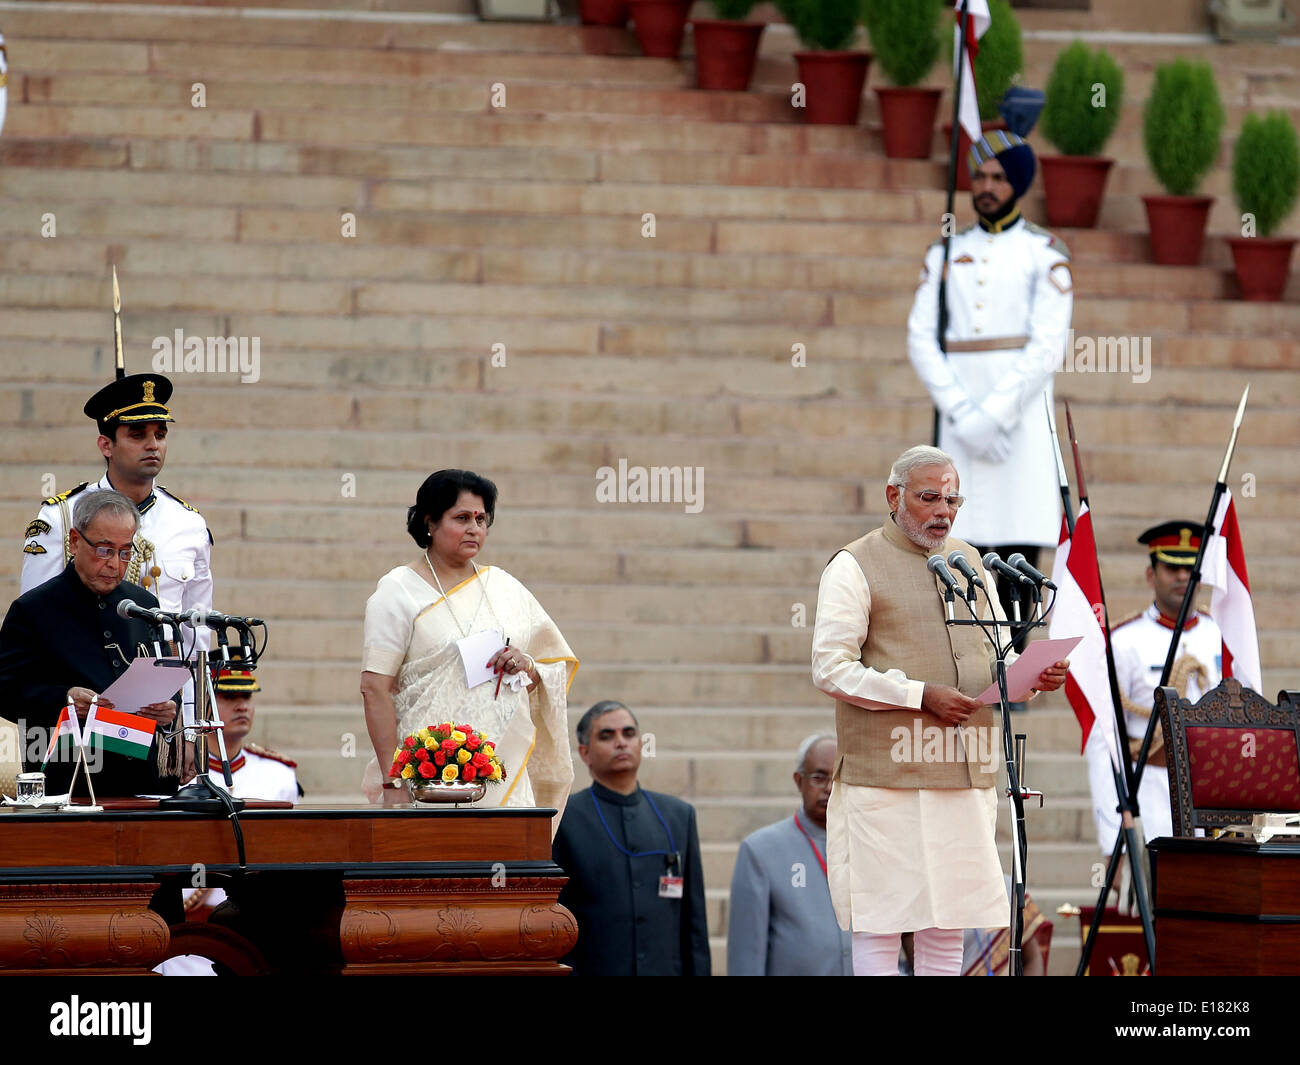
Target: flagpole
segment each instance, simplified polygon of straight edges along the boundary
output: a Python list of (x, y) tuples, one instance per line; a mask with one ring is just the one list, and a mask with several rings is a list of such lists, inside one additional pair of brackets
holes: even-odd
[[(943, 260), (938, 289), (937, 330), (937, 344), (940, 352), (946, 354), (946, 333), (948, 320), (947, 282), (954, 223), (954, 209), (960, 127), (960, 107), (965, 63), (969, 0), (961, 0), (958, 15), (959, 39), (954, 70), (953, 111), (950, 146), (946, 205), (943, 229)], [(937, 447), (940, 439), (941, 416), (937, 406), (933, 412), (932, 443)]]
[[(1136, 790), (1137, 778), (1131, 767), (1129, 752), (1130, 745), (1115, 664), (1099, 559), (1097, 557), (1097, 577), (1101, 611), (1099, 620), (1103, 631), (1108, 679), (1116, 728), (1116, 746), (1121, 768), (1111, 765), (1121, 819), (1121, 828), (1112, 851), (1106, 874), (1076, 971), (1076, 976), (1082, 976), (1086, 971), (1122, 853), (1126, 846), (1130, 857), (1130, 866), (1150, 967), (1154, 973), (1155, 957), (1154, 931), (1140, 863), (1136, 860), (1137, 848), (1135, 817), (1140, 816)], [(1080, 506), (1091, 509), (1080, 453), (1069, 404), (1066, 399), (1067, 429), (1072, 448)]]
[(1063, 511), (1068, 533), (1072, 535), (1074, 531), (1075, 521), (1072, 509), (1069, 484), (1060, 446), (1057, 426), (1054, 415), (1052, 404), (1048, 397), (1044, 393), (1044, 403), (1053, 446), (1058, 475), (1059, 486), (1063, 507)]
[[(1171, 638), (1158, 687), (1163, 687), (1168, 684), (1177, 653), (1181, 635), (1192, 607), (1192, 603), (1201, 581), (1203, 559), (1210, 539), (1216, 532), (1214, 524), (1223, 495), (1227, 491), (1226, 478), (1235, 449), (1249, 394), (1249, 384), (1241, 396), (1217, 481), (1212, 492), (1212, 498), (1196, 556)], [(1139, 783), (1146, 765), (1154, 735), (1156, 716), (1153, 712), (1149, 718), (1137, 759), (1134, 777)]]

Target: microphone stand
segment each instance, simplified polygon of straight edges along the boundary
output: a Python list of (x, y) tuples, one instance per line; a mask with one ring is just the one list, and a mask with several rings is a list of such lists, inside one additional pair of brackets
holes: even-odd
[[(1041, 809), (1044, 798), (1043, 793), (1023, 785), (1027, 734), (1012, 734), (1007, 681), (1006, 657), (1020, 636), (1045, 624), (1041, 607), (1041, 592), (1035, 587), (1034, 596), (1037, 607), (1028, 621), (1020, 620), (1021, 591), (1016, 587), (1012, 605), (1016, 620), (1006, 623), (1011, 635), (1004, 644), (992, 593), (986, 588), (985, 595), (990, 617), (987, 622), (978, 617), (976, 595), (963, 599), (971, 618), (955, 620), (952, 616), (952, 592), (949, 588), (945, 597), (948, 605), (947, 625), (960, 626), (978, 625), (985, 633), (995, 650), (995, 674), (998, 686), (1004, 758), (1007, 776), (1007, 794), (1013, 832), (1012, 851), (1012, 890), (1010, 896), (1010, 931), (1009, 970), (1011, 975), (1023, 976), (1022, 944), (1026, 890), (1027, 838), (1024, 805), (1025, 798), (1037, 798)], [(973, 593), (975, 589), (973, 583), (968, 588)]]

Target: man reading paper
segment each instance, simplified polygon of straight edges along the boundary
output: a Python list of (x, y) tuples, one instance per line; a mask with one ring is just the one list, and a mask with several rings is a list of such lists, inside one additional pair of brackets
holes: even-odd
[[(71, 704), (84, 721), (92, 702), (126, 670), (140, 648), (152, 642), (147, 622), (118, 616), (117, 607), (124, 599), (155, 610), (159, 603), (153, 595), (124, 578), (139, 520), (134, 503), (115, 491), (105, 490), (85, 495), (75, 506), (69, 539), (72, 559), (58, 576), (13, 600), (0, 629), (0, 689), (5, 692), (23, 739), (22, 754), (25, 771), (40, 769), (62, 710)], [(99, 744), (87, 759), (98, 797), (175, 793), (180, 775), (163, 775), (158, 756), (159, 737), (155, 734), (144, 758)], [(76, 755), (57, 746), (46, 768), (48, 794), (68, 790)], [(114, 715), (106, 702), (109, 716), (137, 716), (165, 727), (177, 717), (175, 699), (132, 709), (132, 715)], [(131, 735), (149, 732), (117, 723)]]

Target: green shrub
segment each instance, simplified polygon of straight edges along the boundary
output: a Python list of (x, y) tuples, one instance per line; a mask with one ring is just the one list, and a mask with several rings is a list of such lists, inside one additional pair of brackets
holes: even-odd
[(1046, 101), (1041, 118), (1043, 136), (1065, 156), (1094, 156), (1099, 154), (1118, 123), (1122, 106), (1124, 80), (1122, 71), (1112, 57), (1103, 50), (1092, 51), (1080, 40), (1060, 52), (1046, 86)]
[(713, 0), (713, 4), (717, 18), (737, 21), (745, 19), (749, 15), (757, 0)]
[(1300, 187), (1300, 139), (1284, 111), (1275, 110), (1262, 117), (1252, 114), (1246, 116), (1234, 150), (1233, 163), (1233, 193), (1240, 209), (1255, 216), (1256, 234), (1269, 237), (1294, 207)]
[(785, 20), (792, 26), (802, 44), (807, 48), (821, 50), (842, 50), (851, 44), (859, 22), (861, 0), (777, 0), (777, 6)]
[[(1023, 46), (1020, 24), (1008, 0), (989, 0), (990, 24), (979, 44), (974, 67), (978, 111), (982, 121), (991, 121), (1000, 118), (998, 106), (1007, 90), (1023, 71)], [(947, 30), (943, 35), (946, 60), (951, 69), (953, 62), (953, 35), (950, 24), (945, 21)]]
[(978, 108), (982, 120), (989, 121), (999, 118), (998, 105), (1006, 91), (1022, 72), (1024, 59), (1020, 24), (1010, 5), (1009, 0), (989, 0), (991, 24), (980, 41), (974, 67)]
[(940, 34), (941, 14), (946, 7), (945, 0), (863, 0), (863, 20), (869, 33), (876, 64), (892, 84), (899, 87), (916, 86), (930, 72), (940, 52), (941, 46)]
[(1144, 146), (1150, 167), (1160, 183), (1170, 195), (1193, 195), (1204, 176), (1216, 160), (1224, 118), (1224, 112), (1210, 64), (1179, 59), (1157, 67), (1153, 86), (1144, 111)]

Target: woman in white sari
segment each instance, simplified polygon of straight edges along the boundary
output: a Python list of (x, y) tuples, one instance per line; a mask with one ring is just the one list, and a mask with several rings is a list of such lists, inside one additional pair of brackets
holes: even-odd
[[(446, 722), (468, 724), (493, 740), (508, 775), (504, 782), (490, 785), (481, 805), (564, 807), (574, 776), (567, 729), (567, 691), (579, 664), (556, 626), (530, 592), (507, 571), (476, 563), (493, 520), (497, 493), (494, 483), (467, 470), (442, 470), (428, 477), (408, 513), (408, 531), (424, 554), (384, 575), (366, 605), (361, 689), (368, 730), (375, 754), (364, 772), (363, 791), (371, 802), (380, 800), (383, 787), (397, 783), (386, 778), (399, 740), (421, 728)], [(467, 670), (487, 666), (494, 678), (468, 687)], [(481, 650), (462, 661), (461, 644), (468, 639)]]

